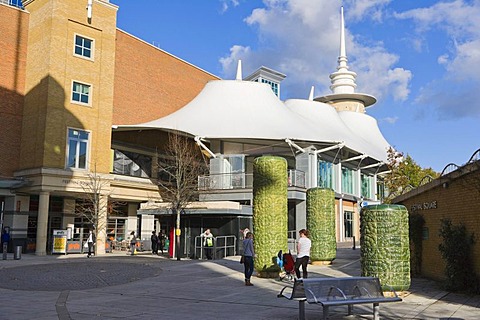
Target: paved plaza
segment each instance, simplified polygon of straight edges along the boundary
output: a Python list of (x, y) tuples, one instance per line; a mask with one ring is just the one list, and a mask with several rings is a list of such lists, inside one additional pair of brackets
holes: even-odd
[[(175, 260), (144, 253), (129, 257), (123, 252), (116, 252), (99, 257), (88, 258), (80, 254), (39, 256), (23, 254), (20, 260), (14, 260), (10, 253), (7, 260), (0, 260), (0, 319), (61, 319), (136, 319), (290, 319), (298, 319), (298, 303), (282, 298), (277, 298), (277, 294), (288, 282), (272, 279), (252, 278), (253, 287), (244, 287), (243, 274), (243, 265), (239, 264), (239, 257), (232, 257), (216, 260)], [(402, 302), (380, 304), (380, 319), (480, 319), (480, 296), (471, 296), (446, 292), (437, 283), (415, 277), (408, 292), (401, 292)], [(359, 249), (339, 248), (335, 262), (329, 266), (309, 266), (309, 277), (360, 276)], [(372, 305), (354, 306), (354, 316), (347, 316), (347, 306), (331, 308), (329, 319), (372, 319)], [(319, 306), (306, 304), (306, 319), (322, 319), (322, 310)]]

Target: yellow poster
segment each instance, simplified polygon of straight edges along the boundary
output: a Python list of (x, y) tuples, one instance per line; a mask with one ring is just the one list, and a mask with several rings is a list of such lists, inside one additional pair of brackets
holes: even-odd
[(52, 253), (66, 253), (66, 246), (67, 242), (66, 231), (60, 230), (54, 230), (53, 237), (53, 248)]

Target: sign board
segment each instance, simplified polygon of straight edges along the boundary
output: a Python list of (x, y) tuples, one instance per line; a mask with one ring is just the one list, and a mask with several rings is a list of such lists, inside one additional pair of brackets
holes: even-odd
[(61, 253), (66, 254), (66, 250), (67, 246), (66, 247), (67, 241), (67, 230), (53, 230), (53, 244), (52, 253)]

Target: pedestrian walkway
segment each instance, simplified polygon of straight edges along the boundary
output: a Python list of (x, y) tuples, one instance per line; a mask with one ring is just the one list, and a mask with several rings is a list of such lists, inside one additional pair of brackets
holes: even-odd
[[(257, 319), (298, 319), (298, 303), (277, 297), (277, 293), (288, 283), (274, 279), (252, 278), (253, 287), (245, 287), (243, 279), (243, 267), (239, 262), (239, 257), (230, 257), (218, 260), (176, 260), (144, 253), (129, 257), (122, 251), (88, 259), (83, 255), (59, 255), (39, 256), (24, 254), (19, 261), (9, 254), (8, 260), (0, 260), (0, 319), (80, 319)], [(401, 292), (403, 302), (380, 304), (381, 319), (480, 319), (480, 297), (444, 292), (435, 282), (414, 278), (409, 292)], [(360, 250), (345, 247), (338, 249), (337, 258), (331, 266), (319, 266), (309, 265), (309, 277), (360, 276)], [(372, 319), (372, 305), (354, 306), (354, 316), (347, 317), (347, 306), (330, 309), (330, 319)], [(306, 319), (319, 319), (322, 315), (322, 307), (306, 304)]]

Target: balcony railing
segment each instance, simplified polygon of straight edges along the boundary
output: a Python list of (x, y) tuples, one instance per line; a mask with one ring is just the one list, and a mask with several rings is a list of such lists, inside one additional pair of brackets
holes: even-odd
[[(216, 174), (205, 176), (198, 176), (198, 188), (200, 191), (217, 190), (240, 189), (248, 189), (253, 187), (253, 174), (249, 174), (242, 172), (238, 173)], [(303, 171), (295, 170), (288, 170), (288, 187), (296, 187), (305, 188), (305, 174)]]

